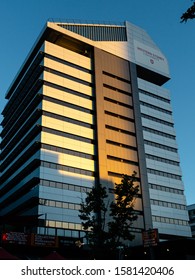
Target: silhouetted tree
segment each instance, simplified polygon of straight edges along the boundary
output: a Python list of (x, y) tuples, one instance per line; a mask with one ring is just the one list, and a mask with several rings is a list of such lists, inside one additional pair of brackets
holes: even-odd
[(120, 184), (115, 184), (114, 195), (115, 193), (115, 201), (111, 202), (110, 209), (111, 210), (110, 215), (112, 217), (112, 221), (108, 223), (109, 228), (110, 242), (116, 247), (122, 244), (122, 240), (129, 240), (129, 241), (133, 240), (135, 236), (132, 232), (131, 224), (137, 219), (137, 215), (134, 209), (135, 203), (136, 198), (139, 191), (139, 187), (137, 184), (135, 187), (135, 183), (137, 180), (135, 171), (132, 175), (133, 176), (123, 175)]
[(181, 18), (181, 22), (187, 22), (187, 20), (192, 19), (194, 19), (195, 17), (195, 1), (194, 1), (192, 6), (191, 7), (187, 9), (187, 11), (182, 14)]
[[(132, 233), (131, 225), (137, 218), (134, 208), (135, 201), (139, 190), (139, 186), (135, 186), (135, 183), (137, 180), (135, 171), (132, 176), (124, 175), (122, 177), (121, 184), (115, 184), (115, 188), (113, 189), (115, 199), (110, 203), (108, 200), (108, 195), (105, 187), (100, 186), (94, 187), (87, 194), (85, 201), (82, 202), (79, 216), (82, 221), (82, 225), (84, 230), (86, 230), (86, 235), (89, 241), (89, 245), (95, 249), (104, 247), (105, 248), (110, 248), (115, 249), (122, 244), (123, 240), (133, 240), (134, 236)], [(109, 210), (110, 222), (106, 222), (106, 214)]]
[(105, 204), (105, 200), (108, 196), (107, 193), (106, 188), (100, 185), (92, 188), (90, 192), (88, 192), (84, 202), (81, 203), (81, 209), (78, 211), (80, 212), (79, 216), (82, 221), (82, 225), (84, 230), (86, 230), (87, 236), (88, 241), (90, 246), (95, 247), (100, 247), (105, 243), (107, 232), (106, 234), (105, 227), (105, 216), (108, 209), (108, 208)]

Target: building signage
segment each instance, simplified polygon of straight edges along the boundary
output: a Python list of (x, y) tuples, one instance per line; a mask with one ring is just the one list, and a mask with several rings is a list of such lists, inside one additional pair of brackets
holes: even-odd
[(44, 235), (36, 234), (32, 234), (31, 239), (31, 245), (34, 246), (51, 247), (58, 247), (58, 237), (56, 236)]
[(146, 231), (145, 230), (142, 234), (143, 242), (144, 247), (155, 246), (157, 245), (159, 240), (158, 233), (158, 229), (150, 229)]
[(16, 244), (25, 245), (29, 244), (30, 241), (29, 237), (30, 236), (26, 234), (21, 232), (6, 232), (8, 233), (3, 233), (2, 236), (2, 242), (12, 244)]
[(167, 61), (163, 54), (160, 51), (160, 50), (154, 48), (146, 45), (136, 40), (134, 40), (135, 57), (136, 63), (140, 65), (142, 64), (146, 67), (147, 67), (156, 72), (158, 72), (160, 71), (169, 75), (169, 70)]
[(30, 233), (32, 234), (27, 234), (20, 232), (8, 232), (2, 234), (2, 238), (1, 238), (3, 243), (11, 244), (26, 245), (36, 246), (45, 247), (58, 247), (58, 238), (57, 236), (53, 236), (36, 234)]

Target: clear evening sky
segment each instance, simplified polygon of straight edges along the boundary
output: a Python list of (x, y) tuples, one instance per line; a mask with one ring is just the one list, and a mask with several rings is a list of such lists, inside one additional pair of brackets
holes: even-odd
[(1, 112), (6, 102), (4, 98), (6, 92), (19, 69), (47, 20), (52, 18), (54, 21), (75, 19), (115, 22), (122, 22), (126, 20), (145, 29), (167, 58), (169, 63), (171, 79), (164, 87), (171, 91), (173, 112), (179, 152), (180, 157), (186, 196), (188, 205), (195, 203), (195, 185), (194, 181), (195, 171), (195, 165), (194, 161), (195, 157), (195, 125), (194, 127), (195, 116), (195, 19), (181, 24), (180, 16), (194, 3), (190, 0), (86, 0), (1, 0), (0, 5), (0, 109)]

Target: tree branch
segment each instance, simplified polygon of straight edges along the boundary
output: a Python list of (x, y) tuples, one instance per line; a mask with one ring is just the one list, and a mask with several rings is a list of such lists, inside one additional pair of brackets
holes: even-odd
[(189, 7), (185, 13), (183, 13), (180, 19), (182, 20), (180, 21), (181, 23), (184, 22), (186, 23), (188, 19), (194, 19), (195, 17), (195, 1), (192, 6), (190, 8)]

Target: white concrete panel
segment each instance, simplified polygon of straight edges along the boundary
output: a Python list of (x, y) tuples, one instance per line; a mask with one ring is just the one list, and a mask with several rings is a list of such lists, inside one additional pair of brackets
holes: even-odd
[(169, 126), (166, 125), (159, 122), (158, 122), (144, 118), (143, 116), (142, 118), (142, 126), (145, 126), (150, 128), (155, 129), (159, 131), (173, 135), (174, 135), (175, 131), (173, 127)]
[(79, 106), (92, 110), (93, 109), (93, 105), (92, 100), (87, 99), (70, 93), (65, 91), (66, 90), (62, 90), (50, 87), (46, 85), (43, 85), (43, 94), (46, 96), (48, 96), (59, 100), (73, 104)]
[[(55, 188), (43, 186), (40, 186), (40, 198), (46, 199), (53, 200), (61, 202), (65, 202), (72, 203), (80, 204), (82, 201), (82, 199), (85, 199), (86, 195), (85, 193), (81, 193), (68, 190), (66, 190)], [(52, 208), (51, 206), (50, 208)]]
[[(151, 104), (158, 107), (169, 111), (172, 112), (172, 108), (171, 104), (161, 100), (157, 99), (157, 98), (146, 95), (140, 92), (139, 93), (139, 100), (145, 102), (149, 104)], [(163, 95), (162, 96), (163, 98)]]
[(146, 159), (146, 164), (148, 169), (149, 168), (156, 170), (165, 172), (178, 175), (181, 176), (182, 176), (182, 174), (180, 166), (177, 166), (162, 162), (157, 161), (150, 159)]
[(54, 83), (60, 86), (66, 87), (73, 90), (78, 91), (82, 93), (87, 95), (92, 96), (92, 87), (85, 85), (75, 81), (73, 81), (67, 78), (62, 77), (58, 75), (45, 71), (43, 77), (44, 80), (49, 82)]
[(180, 194), (168, 192), (158, 190), (154, 189), (149, 189), (150, 197), (150, 199), (155, 199), (160, 201), (164, 201), (168, 202), (173, 203), (184, 205), (186, 205), (186, 201), (185, 196)]
[(74, 167), (88, 170), (93, 171), (95, 171), (95, 165), (94, 161), (89, 159), (78, 157), (72, 155), (64, 154), (57, 152), (41, 149), (41, 153), (40, 158), (41, 160), (50, 162), (58, 164), (71, 166)]
[(82, 142), (78, 140), (72, 139), (57, 135), (45, 132), (42, 132), (41, 135), (41, 142), (46, 144), (53, 145), (60, 147), (69, 149), (82, 152), (89, 154), (94, 155), (94, 145), (90, 143)]
[(60, 120), (52, 118), (47, 116), (43, 116), (42, 119), (42, 125), (49, 128), (58, 130), (64, 132), (70, 133), (81, 136), (86, 138), (93, 139), (94, 137), (94, 133), (92, 129), (81, 126)]
[(81, 174), (74, 173), (61, 170), (58, 170), (45, 167), (40, 167), (40, 178), (42, 179), (54, 181), (58, 181), (62, 183), (74, 184), (77, 185), (90, 188), (94, 186), (95, 178), (93, 177)]
[(67, 49), (51, 43), (47, 41), (45, 41), (45, 49), (44, 47), (45, 52), (51, 55), (53, 55), (59, 58), (81, 66), (87, 69), (91, 69), (91, 62), (90, 58), (87, 57)]
[(92, 78), (91, 74), (87, 73), (72, 67), (59, 62), (53, 60), (46, 57), (44, 59), (44, 66), (54, 70), (56, 70), (62, 73), (67, 74), (73, 77), (86, 81), (90, 83), (92, 82)]
[(175, 153), (171, 151), (169, 151), (156, 147), (145, 144), (144, 146), (145, 150), (145, 153), (148, 154), (149, 154), (160, 157), (165, 158), (179, 162), (180, 161), (178, 153)]
[(153, 93), (155, 95), (160, 96), (158, 97), (163, 97), (169, 100), (170, 100), (170, 91), (167, 89), (161, 86), (156, 85), (140, 78), (138, 78), (138, 85), (139, 89), (145, 90), (145, 91)]
[(168, 224), (157, 222), (153, 222), (153, 226), (154, 228), (158, 228), (159, 232), (159, 233), (164, 234), (169, 234), (178, 236), (182, 236), (191, 237), (191, 233), (190, 228), (189, 226), (184, 226), (172, 224)]
[(151, 117), (153, 117), (159, 119), (161, 121), (169, 122), (169, 123), (173, 124), (173, 120), (172, 116), (168, 114), (157, 110), (152, 108), (146, 107), (148, 106), (141, 105), (140, 107), (142, 115), (143, 114), (145, 114)]
[(149, 173), (147, 173), (148, 177), (148, 181), (149, 183), (158, 185), (165, 186), (181, 190), (184, 190), (184, 186), (182, 181), (170, 178), (157, 175)]
[(57, 104), (47, 101), (43, 100), (43, 110), (56, 114), (69, 117), (71, 116), (72, 119), (74, 119), (89, 123), (89, 124), (93, 124), (93, 115), (90, 114), (85, 112), (79, 111), (75, 109), (67, 107)]

